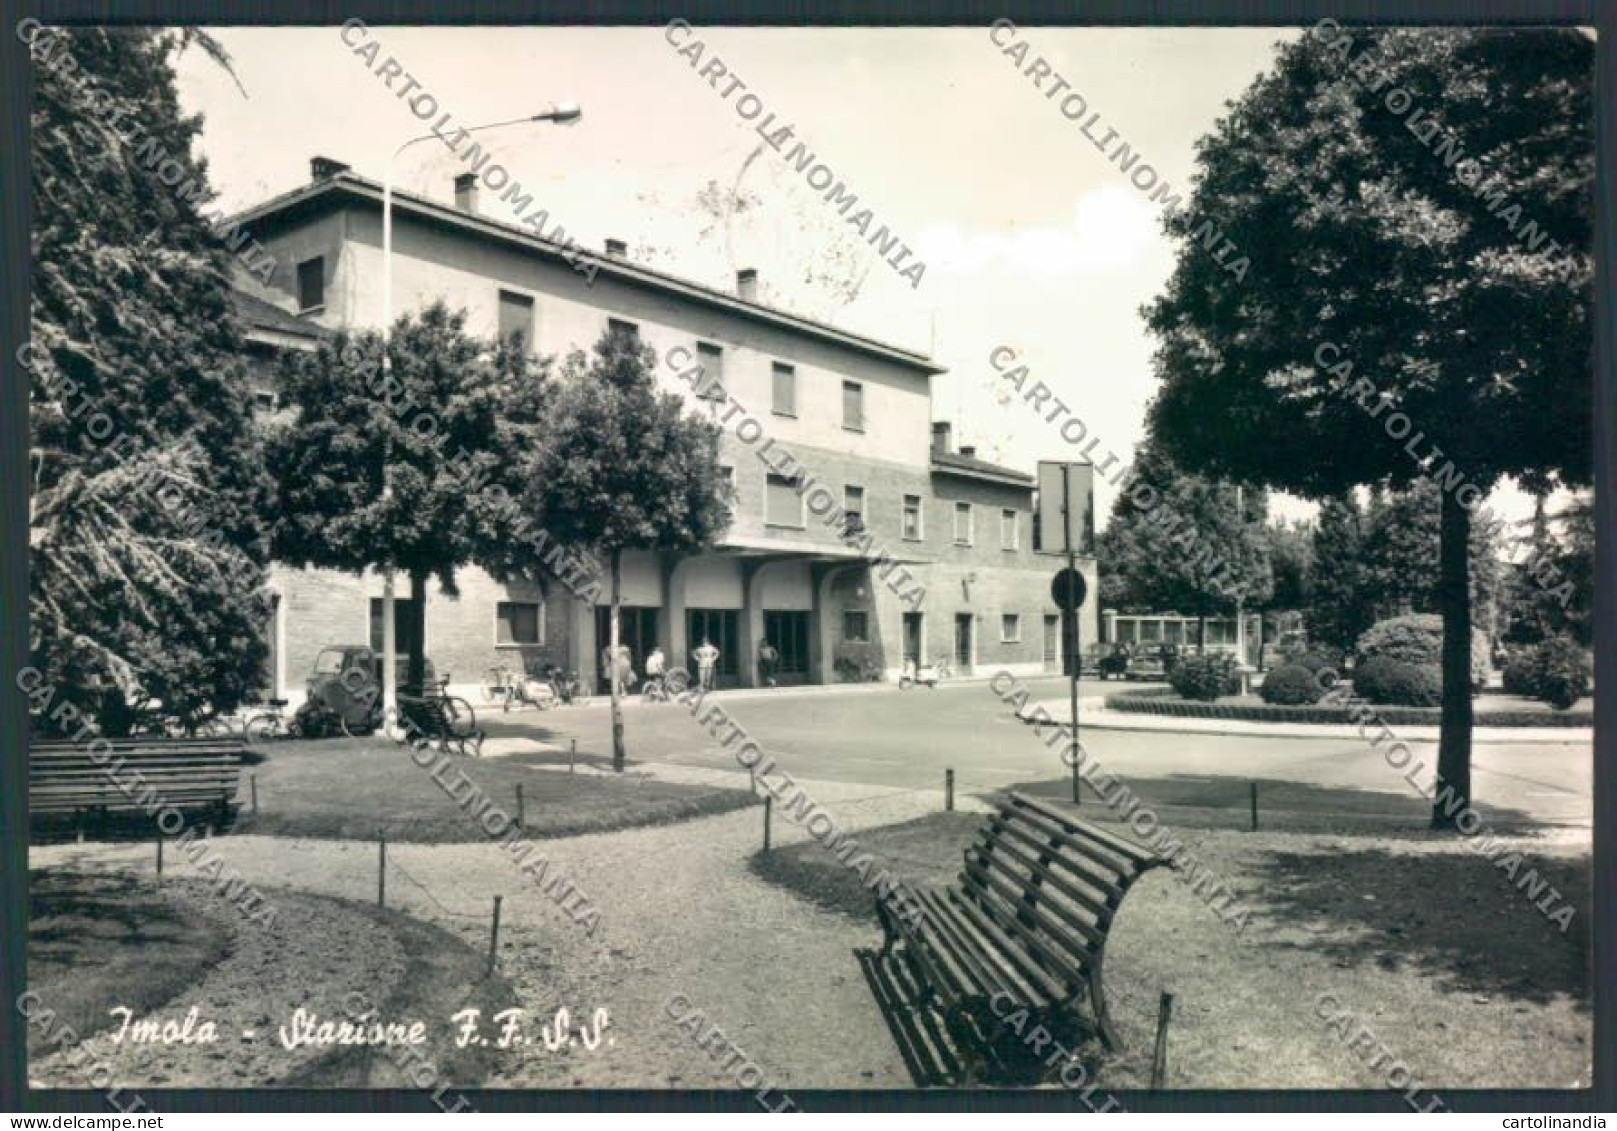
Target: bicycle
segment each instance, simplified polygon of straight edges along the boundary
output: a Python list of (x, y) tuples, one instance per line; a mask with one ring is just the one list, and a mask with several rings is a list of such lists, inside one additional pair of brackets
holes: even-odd
[(484, 703), (492, 704), (498, 701), (506, 703), (508, 708), (509, 700), (517, 682), (517, 674), (514, 669), (502, 664), (491, 667), (487, 670), (481, 686)]
[(681, 694), (689, 687), (690, 677), (682, 670), (677, 668), (664, 674), (647, 677), (642, 690), (642, 701), (646, 703), (655, 703), (668, 702), (676, 695)]
[(252, 742), (301, 737), (301, 728), (295, 719), (288, 720), (282, 711), (289, 702), (285, 699), (271, 699), (262, 704), (265, 709), (249, 716), (243, 725), (242, 733), (247, 742)]

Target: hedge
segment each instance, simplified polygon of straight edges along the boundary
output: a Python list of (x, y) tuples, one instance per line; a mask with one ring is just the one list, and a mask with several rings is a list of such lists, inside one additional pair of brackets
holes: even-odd
[[(1349, 725), (1353, 718), (1345, 707), (1319, 705), (1309, 706), (1287, 706), (1247, 703), (1209, 703), (1186, 701), (1163, 689), (1141, 689), (1106, 696), (1105, 709), (1125, 713), (1185, 718), (1219, 719), (1268, 723), (1288, 723)], [(1497, 727), (1593, 727), (1593, 714), (1588, 711), (1476, 711), (1474, 726)], [(1413, 708), (1376, 705), (1375, 718), (1389, 726), (1440, 725), (1441, 713), (1438, 708)]]

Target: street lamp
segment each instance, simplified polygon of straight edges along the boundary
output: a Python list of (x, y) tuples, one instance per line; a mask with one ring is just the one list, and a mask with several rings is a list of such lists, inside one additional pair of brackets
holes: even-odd
[[(435, 132), (406, 140), (393, 151), (386, 165), (383, 186), (383, 287), (382, 369), (384, 389), (391, 391), (391, 339), (393, 319), (392, 288), (392, 213), (394, 165), (404, 150), (418, 143), (435, 138), (443, 139)], [(389, 562), (384, 570), (383, 611), (383, 684), (384, 716), (389, 719), (397, 718), (397, 694), (395, 606), (396, 602), (395, 571)], [(466, 134), (532, 122), (547, 122), (564, 126), (574, 126), (583, 116), (577, 102), (562, 101), (535, 115), (475, 126), (463, 130)], [(390, 500), (392, 496), (391, 469), (391, 431), (384, 432), (383, 499)]]

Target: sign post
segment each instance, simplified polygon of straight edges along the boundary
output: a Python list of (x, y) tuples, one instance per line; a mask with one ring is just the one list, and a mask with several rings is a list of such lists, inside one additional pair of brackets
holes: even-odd
[[(1092, 552), (1093, 501), (1092, 496), (1092, 467), (1087, 464), (1041, 462), (1039, 469), (1041, 532), (1049, 532), (1051, 524), (1047, 518), (1059, 518), (1062, 534), (1062, 551), (1067, 565), (1052, 580), (1052, 597), (1065, 618), (1072, 618), (1071, 652), (1068, 658), (1070, 712), (1073, 752), (1073, 803), (1081, 804), (1079, 765), (1079, 684), (1082, 663), (1081, 626), (1079, 613), (1087, 594), (1087, 582), (1077, 568), (1078, 539), (1083, 539), (1085, 552)], [(1055, 478), (1059, 476), (1060, 504), (1059, 511), (1051, 504)]]

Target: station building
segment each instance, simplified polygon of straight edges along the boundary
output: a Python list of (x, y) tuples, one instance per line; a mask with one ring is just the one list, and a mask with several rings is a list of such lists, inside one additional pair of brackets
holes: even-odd
[[(949, 660), (956, 676), (1062, 671), (1071, 631), (1051, 599), (1049, 581), (1060, 559), (1038, 552), (1033, 476), (980, 459), (932, 414), (931, 379), (945, 371), (926, 356), (762, 304), (753, 272), (740, 272), (731, 293), (635, 264), (615, 239), (579, 271), (580, 252), (480, 213), (476, 179), (463, 174), (444, 201), (393, 193), (393, 302), (400, 316), (439, 300), (468, 311), (468, 331), (482, 335), (521, 333), (542, 356), (589, 348), (612, 322), (634, 331), (662, 357), (696, 358), (707, 380), (695, 388), (669, 363), (656, 378), (702, 413), (743, 405), (772, 442), (833, 492), (852, 524), (820, 521), (797, 484), (726, 427), (720, 456), (736, 491), (731, 527), (713, 551), (696, 556), (630, 552), (624, 557), (622, 634), (638, 669), (654, 643), (679, 667), (705, 638), (720, 648), (719, 686), (756, 686), (759, 647), (766, 638), (781, 652), (781, 684), (897, 676), (906, 658)], [(275, 359), (285, 350), (310, 349), (337, 328), (380, 329), (382, 322), (382, 186), (332, 160), (315, 158), (309, 181), (236, 217), (277, 260), (269, 287), (240, 279), (238, 295), (258, 401), (273, 409)], [(459, 597), (430, 590), (424, 626), (427, 656), (464, 694), (497, 664), (538, 673), (553, 663), (598, 683), (610, 593), (586, 602), (539, 567), (531, 580), (504, 585), (469, 567), (458, 574)], [(321, 647), (382, 642), (382, 577), (275, 567), (270, 678), (276, 693), (296, 697)], [(1097, 640), (1093, 601), (1078, 613), (1083, 641)], [(408, 583), (400, 581), (397, 609), (401, 650)], [(1079, 563), (1095, 593), (1095, 560), (1085, 555)]]

